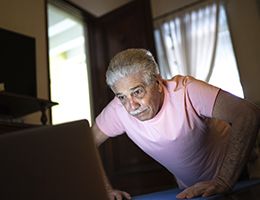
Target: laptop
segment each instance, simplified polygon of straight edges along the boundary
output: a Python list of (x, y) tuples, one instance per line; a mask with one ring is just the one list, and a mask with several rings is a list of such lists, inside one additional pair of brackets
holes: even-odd
[(0, 200), (18, 200), (22, 199), (27, 200), (94, 200), (108, 200), (101, 169), (101, 163), (88, 122), (87, 120), (81, 120), (52, 126), (44, 126), (0, 135)]

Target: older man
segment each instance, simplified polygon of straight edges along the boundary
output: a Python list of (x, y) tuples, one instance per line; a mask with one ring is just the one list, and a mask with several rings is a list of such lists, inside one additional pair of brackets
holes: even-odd
[[(103, 110), (96, 119), (92, 129), (98, 146), (107, 139), (124, 133), (144, 151), (168, 169), (175, 177), (180, 188), (184, 189), (176, 198), (191, 198), (197, 196), (207, 196), (228, 191), (238, 178), (253, 146), (259, 129), (260, 115), (259, 109), (252, 104), (225, 91), (189, 76), (176, 76), (169, 80), (164, 80), (160, 77), (158, 67), (151, 53), (144, 49), (127, 49), (117, 54), (111, 61), (107, 70), (106, 79), (108, 85), (116, 96)], [(113, 189), (107, 179), (107, 184), (111, 200), (115, 198), (119, 200), (123, 197), (130, 199), (130, 195), (125, 192)]]

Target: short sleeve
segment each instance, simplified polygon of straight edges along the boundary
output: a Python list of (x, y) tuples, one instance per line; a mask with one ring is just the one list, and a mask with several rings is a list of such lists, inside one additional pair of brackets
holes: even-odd
[(216, 87), (205, 82), (200, 80), (198, 80), (192, 77), (187, 77), (187, 81), (186, 92), (190, 100), (193, 107), (200, 116), (208, 117), (212, 117), (212, 114), (216, 98), (220, 89), (221, 88)]
[(124, 127), (121, 122), (120, 119), (120, 111), (121, 107), (116, 99), (114, 98), (102, 111), (98, 116), (97, 116), (95, 121), (99, 129), (104, 133), (110, 137), (114, 137), (124, 133)]

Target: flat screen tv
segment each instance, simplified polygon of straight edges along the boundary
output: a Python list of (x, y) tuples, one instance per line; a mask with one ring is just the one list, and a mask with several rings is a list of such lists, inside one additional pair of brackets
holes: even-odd
[(18, 33), (0, 28), (0, 83), (4, 83), (4, 87), (6, 92), (8, 92), (20, 95), (24, 95), (33, 97), (37, 97), (36, 67), (36, 54), (35, 39), (31, 37)]

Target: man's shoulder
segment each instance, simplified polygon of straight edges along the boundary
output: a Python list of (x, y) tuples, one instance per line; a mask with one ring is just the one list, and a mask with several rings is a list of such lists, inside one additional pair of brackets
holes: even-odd
[(183, 85), (187, 85), (189, 83), (194, 80), (197, 80), (193, 77), (188, 75), (185, 76), (183, 75), (178, 75), (174, 76), (170, 79), (166, 81), (173, 82), (181, 83)]
[(168, 89), (170, 89), (172, 91), (177, 91), (184, 88), (193, 81), (196, 80), (194, 77), (190, 76), (177, 75), (175, 76), (170, 79), (165, 81), (166, 84)]
[(121, 103), (117, 97), (114, 97), (105, 107), (105, 109), (108, 109), (113, 111), (114, 112), (115, 110), (120, 111), (124, 109), (122, 109), (123, 107)]

